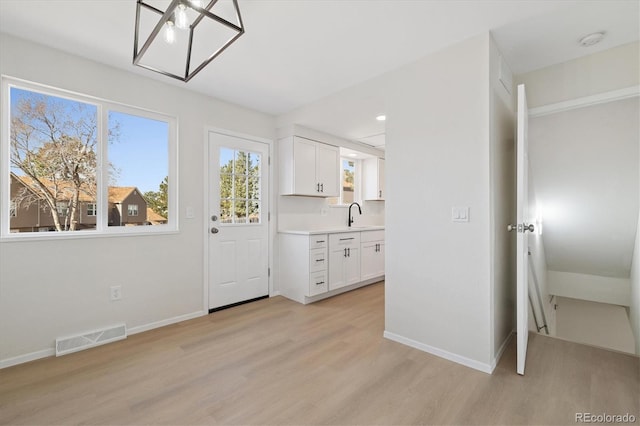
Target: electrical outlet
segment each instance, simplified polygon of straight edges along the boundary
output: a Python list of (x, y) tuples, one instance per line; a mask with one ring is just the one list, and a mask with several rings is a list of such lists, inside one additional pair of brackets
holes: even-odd
[(111, 286), (110, 289), (110, 300), (113, 301), (117, 301), (122, 299), (122, 288), (121, 284), (116, 286)]

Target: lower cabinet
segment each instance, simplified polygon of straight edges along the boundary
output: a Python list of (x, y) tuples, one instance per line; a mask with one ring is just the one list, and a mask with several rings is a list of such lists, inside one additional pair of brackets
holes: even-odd
[(363, 231), (361, 234), (361, 280), (364, 281), (373, 278), (379, 277), (385, 275), (385, 250), (384, 231)]
[(329, 290), (333, 290), (353, 284), (357, 283), (361, 281), (360, 272), (360, 232), (342, 233), (329, 235)]
[(308, 235), (302, 232), (279, 232), (279, 292), (286, 297), (304, 304), (340, 293), (339, 289), (360, 284), (365, 285), (373, 282), (384, 275), (384, 231), (363, 231)]

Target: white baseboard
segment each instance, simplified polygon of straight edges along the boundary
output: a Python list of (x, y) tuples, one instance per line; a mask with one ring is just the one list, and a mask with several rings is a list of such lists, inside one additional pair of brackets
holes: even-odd
[[(130, 335), (135, 334), (184, 321), (207, 315), (209, 311), (197, 311), (195, 312), (162, 320), (131, 328), (127, 330), (127, 334)], [(55, 356), (55, 347), (49, 348), (10, 358), (0, 360), (0, 369), (1, 369), (51, 356)]]
[(275, 291), (271, 293), (269, 297), (271, 297), (269, 298), (279, 296), (281, 295), (280, 291)]
[(208, 314), (208, 311), (197, 311), (195, 312), (178, 316), (158, 321), (139, 326), (133, 327), (127, 330), (129, 335), (135, 334), (169, 325), (203, 316)]
[(491, 365), (484, 363), (453, 353), (420, 342), (386, 331), (385, 330), (383, 336), (388, 339), (414, 348), (437, 356), (488, 374), (492, 373)]
[(513, 337), (515, 333), (515, 331), (511, 331), (505, 339), (493, 359), (491, 365), (491, 373), (494, 371), (502, 356), (508, 345)]
[(55, 356), (55, 348), (52, 348), (40, 350), (38, 351), (2, 360), (0, 360), (0, 369), (1, 369), (28, 362), (47, 357)]

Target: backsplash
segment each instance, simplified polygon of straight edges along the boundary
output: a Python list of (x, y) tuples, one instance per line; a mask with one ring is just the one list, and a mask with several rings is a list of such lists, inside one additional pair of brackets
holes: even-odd
[[(312, 230), (317, 229), (347, 227), (348, 215), (348, 206), (329, 206), (327, 199), (314, 197), (288, 196), (278, 196), (278, 230)], [(384, 225), (385, 201), (365, 201), (359, 203), (362, 207), (362, 215), (358, 214), (356, 206), (351, 210), (354, 218), (354, 226)]]

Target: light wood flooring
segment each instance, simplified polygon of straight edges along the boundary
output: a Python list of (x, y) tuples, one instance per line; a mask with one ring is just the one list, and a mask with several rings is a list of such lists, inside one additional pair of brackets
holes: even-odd
[(126, 340), (58, 358), (50, 358), (0, 370), (0, 424), (448, 424), (574, 424), (575, 412), (619, 414), (630, 413), (640, 418), (639, 358), (536, 335), (530, 337), (526, 377), (515, 374), (515, 338), (491, 376), (382, 338), (384, 323), (384, 286), (380, 283), (307, 306), (279, 297), (254, 302), (197, 319), (131, 336)]

